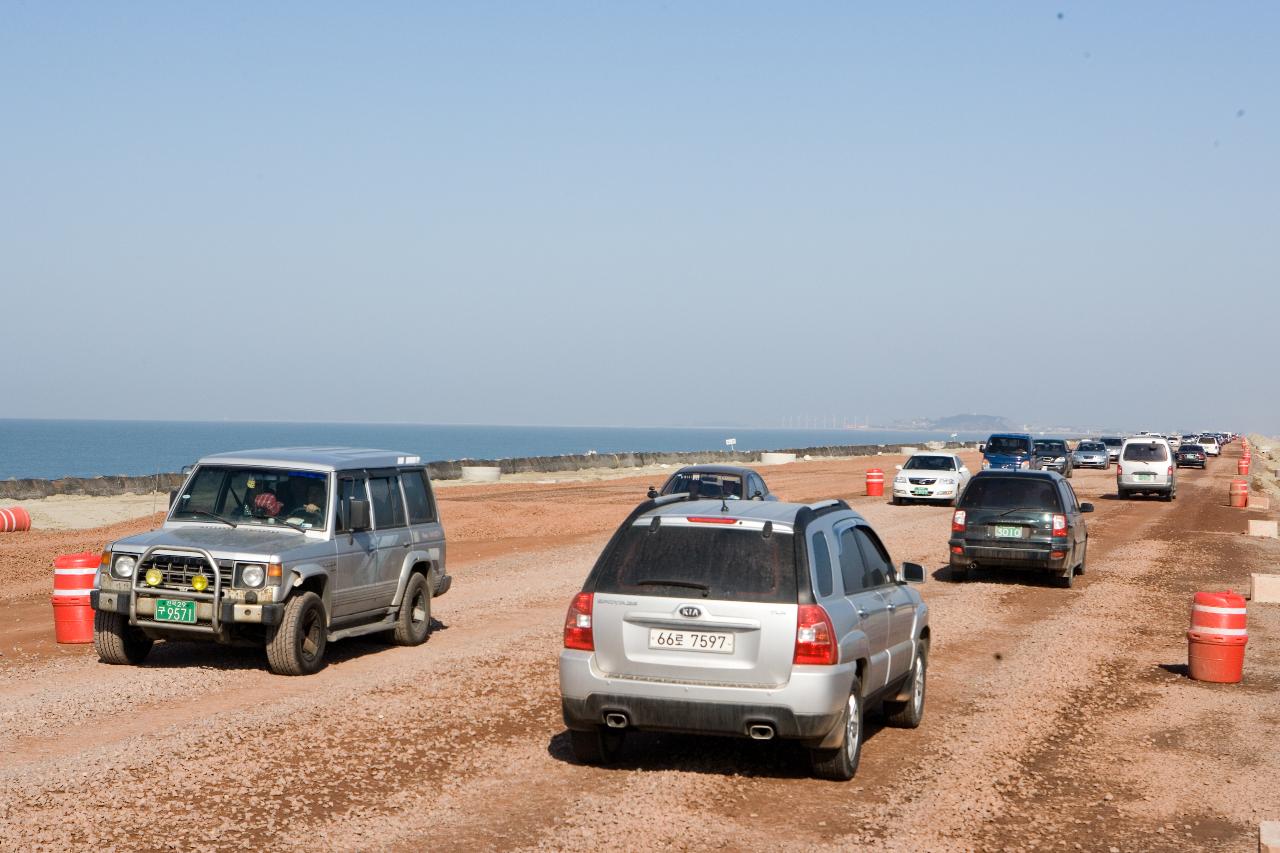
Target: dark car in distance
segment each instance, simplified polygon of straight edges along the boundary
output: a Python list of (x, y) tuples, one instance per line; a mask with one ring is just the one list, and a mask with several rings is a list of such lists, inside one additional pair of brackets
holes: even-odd
[(753, 469), (741, 466), (701, 464), (682, 467), (669, 477), (660, 490), (650, 487), (648, 494), (649, 499), (680, 493), (689, 493), (693, 499), (759, 500), (776, 501), (776, 497), (771, 494), (762, 476)]
[(1196, 444), (1182, 444), (1175, 454), (1175, 463), (1177, 467), (1198, 467), (1203, 469), (1206, 467), (1207, 455), (1203, 448)]
[(1074, 460), (1072, 452), (1065, 441), (1061, 439), (1035, 439), (1033, 453), (1030, 467), (1035, 470), (1053, 470), (1071, 479), (1074, 466)]
[(971, 570), (984, 567), (1038, 570), (1056, 576), (1060, 586), (1070, 587), (1076, 574), (1084, 574), (1088, 534), (1083, 514), (1094, 511), (1091, 503), (1079, 503), (1070, 483), (1056, 472), (991, 470), (979, 473), (971, 481), (954, 512), (949, 543), (951, 575), (955, 580), (967, 580)]

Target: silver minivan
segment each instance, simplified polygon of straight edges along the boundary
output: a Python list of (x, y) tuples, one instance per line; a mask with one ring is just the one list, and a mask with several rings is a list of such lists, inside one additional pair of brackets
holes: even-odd
[(859, 761), (865, 712), (881, 702), (890, 724), (914, 728), (922, 720), (929, 639), (928, 611), (917, 590), (906, 584), (923, 582), (923, 568), (910, 563), (899, 569), (868, 522), (838, 499), (815, 504), (689, 500), (686, 494), (650, 500), (633, 511), (609, 542), (567, 613), (559, 666), (563, 713), (577, 759), (596, 764), (612, 760), (628, 730), (672, 731), (765, 739), (792, 738), (808, 748), (815, 776), (851, 779)]
[(1156, 436), (1134, 436), (1124, 442), (1117, 465), (1117, 493), (1122, 500), (1136, 494), (1148, 494), (1161, 495), (1167, 502), (1176, 499), (1176, 468), (1173, 452), (1167, 440)]

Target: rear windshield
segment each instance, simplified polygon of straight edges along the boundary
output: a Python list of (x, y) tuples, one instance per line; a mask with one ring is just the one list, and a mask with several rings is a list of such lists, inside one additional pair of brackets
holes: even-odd
[(1179, 448), (1179, 453), (1193, 454), (1198, 453), (1203, 454), (1204, 452), (1203, 448), (1196, 444), (1187, 443)]
[(944, 456), (912, 456), (904, 466), (904, 470), (917, 470), (948, 471), (955, 470), (952, 458)]
[(648, 523), (627, 529), (596, 571), (595, 592), (773, 602), (795, 603), (797, 594), (793, 535), (774, 533), (767, 538), (758, 530), (729, 529), (711, 525), (691, 527), (664, 524), (655, 528)]
[(994, 436), (987, 442), (986, 449), (987, 453), (1008, 454), (1025, 453), (1028, 449), (1028, 443), (1026, 439), (1007, 436)]
[(1058, 492), (1053, 481), (1039, 477), (980, 477), (971, 481), (962, 498), (961, 506), (968, 508), (1010, 509), (1017, 508), (1037, 508), (1056, 512), (1059, 508)]
[(1124, 448), (1124, 461), (1159, 462), (1168, 460), (1166, 445), (1162, 443), (1131, 443)]
[(1201, 436), (1199, 440), (1200, 443), (1209, 443), (1216, 444), (1217, 442), (1216, 438), (1209, 436)]

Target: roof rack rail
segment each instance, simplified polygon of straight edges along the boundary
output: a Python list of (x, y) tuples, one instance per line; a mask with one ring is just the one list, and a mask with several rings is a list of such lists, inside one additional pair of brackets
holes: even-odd
[(833, 498), (811, 504), (806, 507), (814, 512), (815, 515), (842, 509), (847, 510), (849, 507), (845, 500)]

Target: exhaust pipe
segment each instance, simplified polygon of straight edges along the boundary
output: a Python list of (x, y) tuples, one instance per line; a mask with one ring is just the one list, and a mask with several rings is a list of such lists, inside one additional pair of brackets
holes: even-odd
[(608, 727), (618, 729), (626, 728), (628, 725), (628, 720), (625, 714), (619, 713), (607, 713), (605, 716), (605, 722)]
[(967, 567), (971, 570), (975, 570), (979, 568), (979, 564), (975, 561), (971, 561)]
[(774, 736), (774, 730), (772, 726), (764, 724), (753, 724), (748, 727), (748, 733), (751, 738), (757, 740), (771, 740)]

